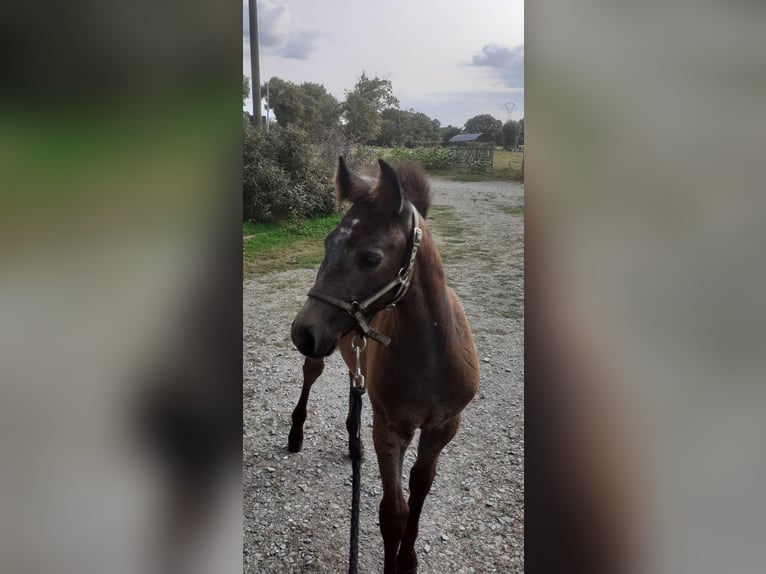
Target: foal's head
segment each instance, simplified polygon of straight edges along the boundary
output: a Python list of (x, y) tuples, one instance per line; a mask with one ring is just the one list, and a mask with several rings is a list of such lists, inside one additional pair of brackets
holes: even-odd
[[(325, 239), (325, 256), (317, 275), (314, 289), (343, 302), (363, 301), (392, 281), (405, 264), (411, 248), (413, 225), (413, 204), (424, 217), (430, 200), (430, 192), (426, 178), (421, 171), (415, 168), (394, 169), (383, 160), (379, 160), (380, 170), (377, 181), (370, 182), (351, 172), (340, 157), (335, 183), (338, 199), (351, 201), (352, 205), (339, 224)], [(294, 344), (302, 354), (312, 357), (328, 356), (334, 351), (339, 338), (356, 326), (355, 319), (344, 309), (320, 299), (309, 297), (294, 321), (291, 334)], [(370, 309), (370, 314), (386, 306), (394, 297), (394, 293), (385, 293)]]

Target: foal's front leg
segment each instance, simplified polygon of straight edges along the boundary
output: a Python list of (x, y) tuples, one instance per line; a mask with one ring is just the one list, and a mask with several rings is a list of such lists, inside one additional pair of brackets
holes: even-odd
[(288, 450), (291, 452), (297, 452), (301, 450), (303, 442), (303, 427), (306, 417), (306, 408), (309, 395), (312, 386), (323, 371), (324, 367), (324, 359), (320, 358), (317, 359), (306, 357), (303, 366), (303, 373), (304, 379), (301, 394), (296, 406), (292, 413), (292, 424), (288, 439)]
[(403, 495), (401, 485), (401, 475), (403, 456), (406, 449), (412, 438), (412, 432), (407, 436), (403, 436), (399, 429), (386, 424), (377, 418), (373, 418), (373, 439), (378, 460), (383, 490), (383, 495), (379, 509), (379, 523), (384, 545), (384, 574), (397, 574), (396, 560), (400, 542), (406, 526), (409, 510)]

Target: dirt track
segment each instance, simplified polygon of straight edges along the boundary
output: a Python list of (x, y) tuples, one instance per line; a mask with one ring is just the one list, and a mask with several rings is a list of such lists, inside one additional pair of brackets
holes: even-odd
[[(461, 430), (440, 456), (437, 476), (424, 508), (417, 546), (420, 573), (448, 574), (466, 572), (523, 572), (523, 185), (505, 182), (458, 182), (433, 179), (434, 205), (429, 224), (440, 246), (448, 283), (454, 288), (464, 304), (472, 329), (482, 368), (480, 392), (464, 412)], [(286, 448), (291, 412), (300, 393), (302, 358), (290, 342), (289, 327), (315, 277), (316, 269), (269, 274), (244, 282), (244, 297), (244, 568), (247, 573), (317, 572), (347, 572), (351, 473), (345, 425), (348, 377), (338, 353), (327, 359), (325, 371), (313, 388), (309, 404), (303, 452), (291, 455)], [(372, 445), (370, 405), (366, 400), (363, 413), (364, 441), (368, 446), (362, 468), (359, 572), (382, 572), (382, 541), (377, 523), (377, 507), (381, 494), (377, 463)], [(405, 457), (405, 497), (408, 474), (416, 452), (417, 434)]]

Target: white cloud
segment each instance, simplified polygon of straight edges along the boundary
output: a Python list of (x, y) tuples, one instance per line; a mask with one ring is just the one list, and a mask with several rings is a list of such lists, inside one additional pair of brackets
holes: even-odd
[[(260, 46), (263, 53), (282, 57), (290, 59), (307, 60), (317, 48), (317, 39), (325, 34), (318, 31), (302, 28), (296, 20), (287, 4), (262, 0), (258, 1), (258, 13), (260, 41)], [(247, 2), (243, 2), (244, 42), (249, 51), (249, 19)]]
[(514, 88), (524, 86), (524, 44), (511, 48), (497, 44), (488, 44), (483, 46), (479, 54), (474, 55), (469, 65), (477, 67), (486, 67), (490, 69), (493, 75), (501, 79), (506, 86)]

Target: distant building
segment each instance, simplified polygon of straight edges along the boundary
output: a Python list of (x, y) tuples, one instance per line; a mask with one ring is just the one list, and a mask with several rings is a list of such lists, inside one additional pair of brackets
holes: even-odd
[(483, 133), (477, 134), (459, 134), (452, 137), (448, 142), (448, 144), (453, 145), (486, 144), (494, 144), (495, 139), (493, 134)]

